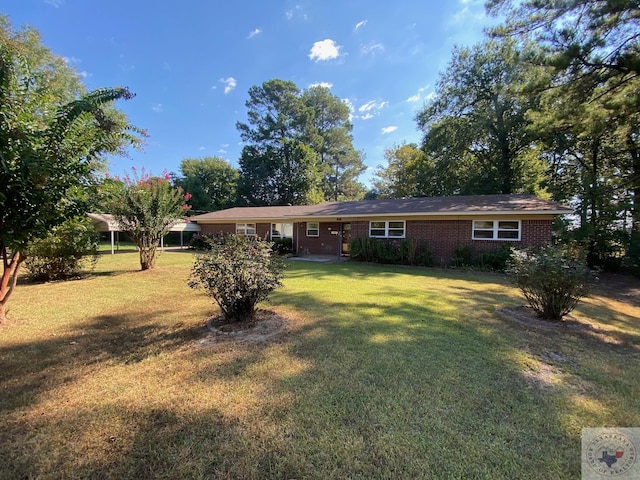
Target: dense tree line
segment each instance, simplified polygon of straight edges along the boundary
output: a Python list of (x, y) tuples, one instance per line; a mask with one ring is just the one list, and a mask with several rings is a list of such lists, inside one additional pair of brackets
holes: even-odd
[(434, 96), (415, 117), (423, 135), (421, 145), (398, 145), (386, 151), (387, 164), (378, 167), (374, 184), (379, 194), (386, 197), (505, 193), (534, 193), (572, 204), (577, 212), (577, 219), (563, 227), (564, 240), (579, 242), (587, 248), (590, 263), (613, 267), (624, 261), (637, 267), (640, 254), (640, 39), (640, 9), (635, 1), (608, 2), (576, 0), (560, 2), (550, 0), (515, 2), (495, 0), (487, 4), (488, 12), (506, 14), (506, 22), (491, 32), (488, 39), (474, 47), (454, 49), (450, 63), (439, 78)]

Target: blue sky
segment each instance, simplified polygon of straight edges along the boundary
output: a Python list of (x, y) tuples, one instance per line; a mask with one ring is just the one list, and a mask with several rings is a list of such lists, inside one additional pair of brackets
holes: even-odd
[(131, 158), (111, 158), (109, 168), (112, 174), (122, 174), (135, 165), (159, 174), (164, 170), (178, 172), (181, 159), (220, 155), (236, 167), (242, 146), (235, 122), (246, 120), (247, 89), (274, 77), (292, 81), (302, 88), (323, 83), (351, 107), (355, 148), (365, 153), (365, 162), (370, 168), (360, 179), (367, 184), (377, 164), (384, 164), (384, 150), (404, 141), (417, 142), (421, 139), (413, 117), (433, 92), (439, 72), (447, 66), (454, 45), (471, 45), (483, 39), (483, 28), (494, 21), (485, 17), (484, 0), (306, 1), (226, 1), (184, 0), (179, 2), (138, 0), (7, 0), (2, 10), (16, 26), (30, 24), (41, 32), (44, 44), (79, 70), (89, 88), (125, 85), (138, 95), (133, 100), (117, 103), (134, 125), (147, 130), (150, 136), (143, 152), (132, 151)]

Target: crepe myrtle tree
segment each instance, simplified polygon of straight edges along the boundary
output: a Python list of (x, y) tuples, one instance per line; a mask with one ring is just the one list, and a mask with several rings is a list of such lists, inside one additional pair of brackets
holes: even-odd
[(153, 176), (142, 167), (140, 174), (133, 166), (132, 176), (126, 175), (121, 179), (117, 177), (113, 179), (107, 178), (103, 184), (102, 195), (106, 199), (104, 207), (112, 214), (122, 230), (126, 232), (134, 242), (139, 250), (141, 270), (148, 270), (154, 267), (157, 249), (162, 238), (169, 233), (171, 227), (183, 218), (185, 211), (190, 208), (186, 203), (192, 196), (188, 193), (184, 193), (181, 187), (172, 187), (169, 174), (165, 171), (161, 177)]
[(282, 286), (281, 280), (284, 274), (285, 265), (281, 257), (273, 251), (273, 243), (265, 240), (237, 235), (231, 235), (218, 239), (209, 240), (210, 250), (197, 256), (188, 283), (193, 289), (201, 289), (218, 304), (226, 321), (230, 323), (255, 320), (256, 306), (260, 301), (266, 300), (273, 290)]

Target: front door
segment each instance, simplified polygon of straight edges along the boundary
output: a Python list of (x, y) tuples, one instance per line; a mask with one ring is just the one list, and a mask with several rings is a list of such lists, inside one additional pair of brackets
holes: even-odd
[(341, 255), (349, 255), (349, 245), (351, 238), (351, 223), (342, 223), (342, 238)]

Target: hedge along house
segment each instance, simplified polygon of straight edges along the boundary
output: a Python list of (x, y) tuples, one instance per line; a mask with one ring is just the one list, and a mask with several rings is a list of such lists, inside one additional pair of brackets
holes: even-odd
[(348, 242), (355, 237), (368, 237), (393, 242), (409, 239), (424, 243), (432, 252), (434, 261), (439, 264), (449, 263), (454, 256), (455, 249), (466, 246), (479, 253), (494, 250), (508, 242), (519, 248), (544, 246), (552, 241), (552, 224), (555, 216), (574, 213), (571, 208), (531, 195), (478, 195), (472, 196), (431, 197), (324, 203), (308, 206), (237, 207), (196, 216), (189, 218), (200, 226), (202, 234), (226, 234), (231, 233), (268, 238), (292, 238), (294, 253), (301, 255), (317, 254), (328, 255), (348, 254)]

